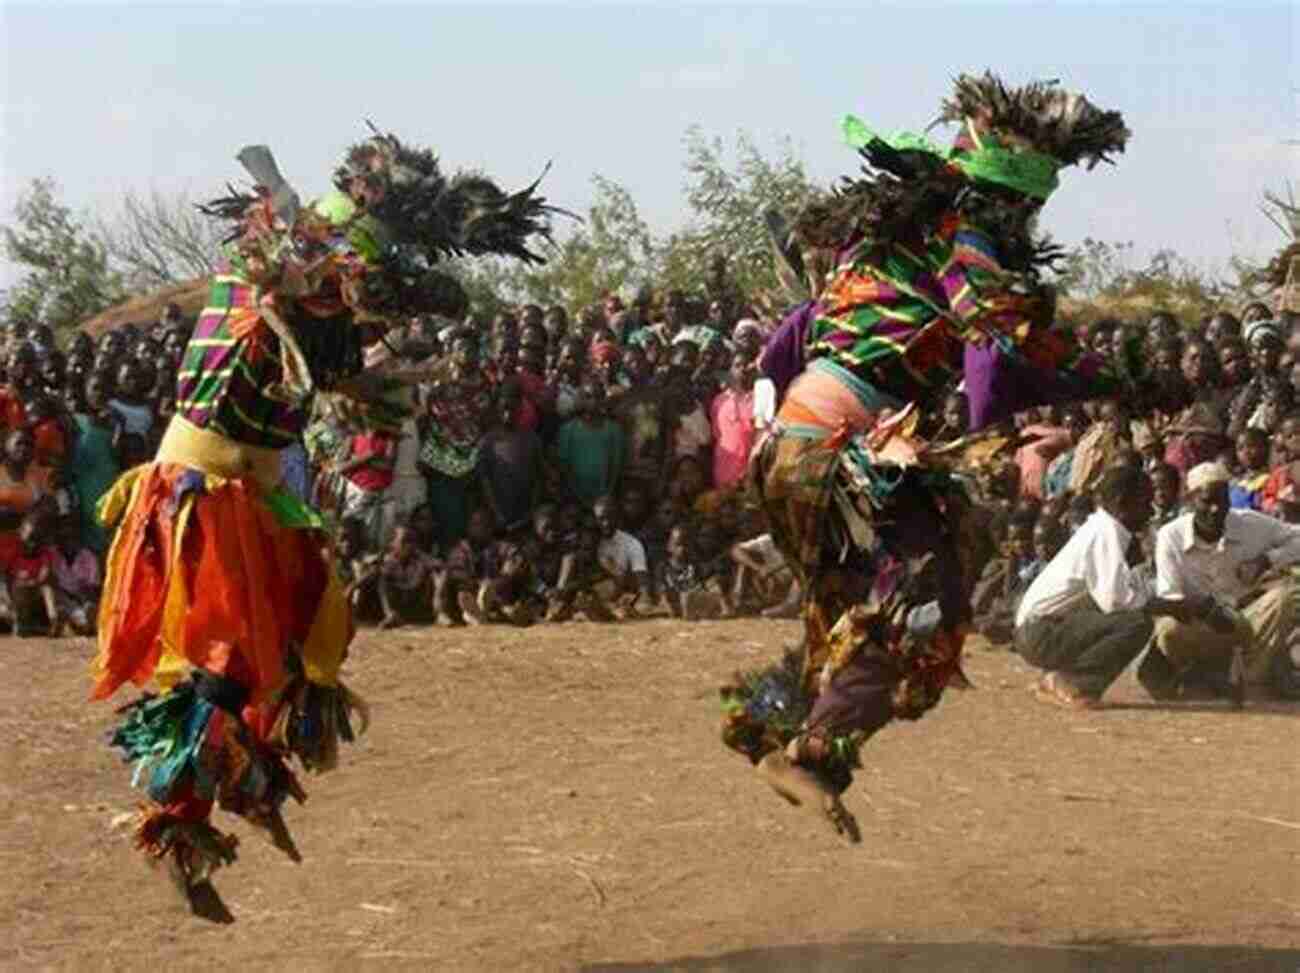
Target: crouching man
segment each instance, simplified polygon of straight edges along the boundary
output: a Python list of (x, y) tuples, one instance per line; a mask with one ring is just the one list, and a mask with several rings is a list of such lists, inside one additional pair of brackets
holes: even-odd
[(1014, 647), (1026, 661), (1046, 671), (1034, 690), (1042, 701), (1075, 708), (1095, 708), (1106, 689), (1146, 647), (1154, 630), (1154, 616), (1169, 615), (1189, 621), (1210, 616), (1214, 601), (1201, 595), (1175, 600), (1154, 597), (1150, 580), (1133, 567), (1141, 562), (1139, 538), (1152, 513), (1152, 493), (1149, 478), (1137, 465), (1120, 465), (1106, 471), (1097, 490), (1099, 506), (1038, 575), (1024, 595), (1015, 619)]
[(1229, 508), (1230, 473), (1219, 463), (1202, 463), (1191, 470), (1187, 478), (1187, 512), (1162, 527), (1156, 536), (1156, 591), (1163, 599), (1211, 598), (1217, 606), (1218, 627), (1201, 620), (1160, 619), (1155, 629), (1155, 646), (1140, 668), (1139, 678), (1152, 694), (1162, 698), (1191, 698), (1228, 694), (1278, 698), (1299, 698), (1289, 649), (1300, 608), (1300, 587), (1290, 568), (1300, 562), (1300, 528), (1251, 510)]

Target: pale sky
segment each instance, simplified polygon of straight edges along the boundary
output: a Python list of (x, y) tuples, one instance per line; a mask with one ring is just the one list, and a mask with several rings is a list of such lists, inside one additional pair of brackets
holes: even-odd
[[(628, 186), (654, 229), (671, 230), (687, 218), (681, 192), (682, 134), (693, 123), (725, 138), (745, 129), (770, 151), (788, 135), (814, 178), (824, 182), (856, 169), (856, 156), (839, 141), (838, 119), (851, 111), (881, 130), (925, 127), (956, 73), (994, 68), (1012, 83), (1055, 76), (1104, 107), (1121, 109), (1135, 135), (1117, 167), (1067, 171), (1042, 223), (1067, 245), (1086, 237), (1135, 241), (1142, 252), (1169, 246), (1211, 268), (1235, 255), (1270, 256), (1282, 239), (1257, 210), (1260, 193), (1291, 180), (1300, 193), (1300, 150), (1283, 144), (1300, 136), (1300, 14), (1295, 3), (1220, 6), (1028, 3), (699, 5), (606, 3), (579, 5), (106, 4), (0, 3), (4, 54), (0, 210), (8, 221), (16, 194), (35, 176), (53, 176), (74, 209), (104, 211), (124, 189), (214, 194), (243, 175), (233, 157), (242, 144), (265, 142), (304, 197), (323, 191), (339, 152), (365, 134), (364, 117), (407, 140), (436, 147), (447, 167), (482, 167), (511, 188), (529, 181), (551, 160), (545, 192), (557, 204), (582, 211), (591, 199), (590, 176), (595, 172)], [(14, 281), (13, 268), (0, 266), (0, 286)]]

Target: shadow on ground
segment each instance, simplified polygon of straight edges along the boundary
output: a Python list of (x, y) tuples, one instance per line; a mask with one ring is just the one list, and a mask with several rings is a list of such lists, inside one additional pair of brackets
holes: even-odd
[(858, 973), (865, 970), (892, 973), (1202, 973), (1299, 973), (1300, 950), (1208, 945), (1142, 946), (1116, 944), (1051, 946), (947, 943), (848, 943), (844, 944), (811, 944), (747, 950), (718, 956), (685, 958), (661, 964), (613, 964), (584, 967), (584, 973), (761, 973)]

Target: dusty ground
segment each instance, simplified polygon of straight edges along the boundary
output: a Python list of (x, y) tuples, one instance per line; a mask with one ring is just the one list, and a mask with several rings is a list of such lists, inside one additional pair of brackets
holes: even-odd
[(770, 659), (795, 626), (749, 621), (688, 625), (662, 620), (610, 627), (577, 624), (518, 630), (405, 631), (361, 637), (350, 665), (352, 684), (375, 702), (376, 726), (335, 775), (307, 782), (311, 800), (288, 815), (307, 862), (295, 867), (228, 817), (224, 821), (245, 836), (240, 864), (217, 879), (238, 924), (215, 928), (179, 913), (168, 890), (128, 849), (122, 819), (134, 806), (128, 772), (100, 743), (111, 707), (83, 704), (88, 641), (0, 641), (0, 826), (0, 968), (451, 970), (589, 969), (991, 971), (1300, 970), (1300, 785), (1296, 707), (1153, 707), (1125, 678), (1105, 711), (1083, 714), (1047, 708), (1028, 697), (1029, 672), (1005, 652), (974, 651), (967, 668), (979, 689), (949, 695), (929, 718), (886, 730), (864, 751), (868, 766), (847, 799), (862, 825), (864, 844), (849, 850), (767, 792), (745, 763), (716, 742), (714, 686), (733, 668)]

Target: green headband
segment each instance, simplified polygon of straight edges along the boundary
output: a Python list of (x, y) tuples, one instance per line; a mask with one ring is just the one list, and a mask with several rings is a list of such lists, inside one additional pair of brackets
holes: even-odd
[(313, 206), (313, 210), (335, 227), (342, 228), (352, 248), (367, 262), (376, 262), (382, 255), (388, 243), (388, 233), (383, 224), (368, 213), (358, 214), (358, 207), (348, 195), (338, 190), (332, 190), (320, 198)]
[(1060, 163), (1050, 156), (1029, 149), (1014, 150), (992, 145), (983, 145), (972, 149), (958, 148), (942, 149), (920, 134), (902, 131), (886, 137), (876, 133), (854, 115), (846, 115), (842, 122), (842, 130), (848, 145), (863, 150), (873, 141), (878, 141), (897, 151), (923, 152), (944, 160), (972, 178), (1001, 185), (1035, 199), (1046, 200), (1057, 187)]

